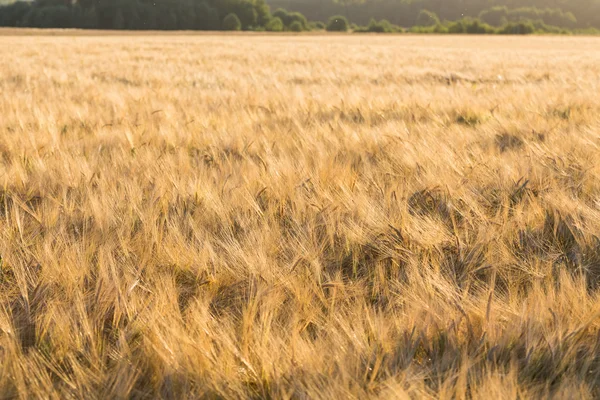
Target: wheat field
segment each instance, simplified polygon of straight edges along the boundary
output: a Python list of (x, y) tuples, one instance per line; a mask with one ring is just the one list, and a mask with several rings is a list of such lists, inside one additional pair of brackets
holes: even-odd
[(388, 399), (431, 398), (458, 399), (599, 398), (600, 390), (600, 39), (591, 37), (313, 36), (143, 34), (120, 36), (3, 32), (0, 46), (0, 398), (92, 399), (97, 398), (191, 398)]

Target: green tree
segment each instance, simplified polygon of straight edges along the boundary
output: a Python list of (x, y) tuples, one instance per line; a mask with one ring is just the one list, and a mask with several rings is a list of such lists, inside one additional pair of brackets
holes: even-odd
[(224, 18), (222, 26), (224, 30), (231, 31), (237, 31), (241, 30), (242, 26), (241, 22), (237, 15), (234, 13), (230, 13)]
[(279, 32), (283, 31), (284, 27), (282, 20), (278, 17), (274, 17), (265, 25), (265, 29), (268, 31), (275, 32)]
[(332, 32), (344, 32), (348, 31), (349, 25), (348, 21), (345, 16), (341, 16), (337, 15), (339, 16), (334, 16), (330, 18), (326, 27), (326, 30)]
[(279, 8), (272, 13), (272, 17), (277, 18), (279, 18), (285, 26), (286, 21), (288, 21), (289, 15), (288, 11), (282, 8)]
[(301, 22), (299, 21), (295, 21), (291, 23), (289, 27), (289, 30), (293, 32), (300, 32), (304, 31), (304, 28)]
[(31, 6), (29, 3), (21, 2), (17, 2), (12, 4), (0, 7), (0, 26), (11, 27), (15, 27), (20, 26), (24, 23), (24, 19), (27, 14), (31, 11)]
[(248, 0), (243, 0), (238, 2), (234, 8), (235, 11), (233, 12), (239, 19), (241, 23), (241, 28), (245, 30), (249, 29), (257, 24), (258, 18), (258, 14), (253, 3)]
[(302, 30), (308, 30), (308, 22), (305, 16), (298, 12), (288, 12), (287, 10), (279, 8), (273, 13), (273, 17), (280, 18), (285, 28), (289, 29), (294, 22), (299, 22), (302, 26)]
[(368, 26), (362, 30), (363, 32), (382, 33), (390, 33), (398, 30), (398, 27), (394, 27), (390, 22), (384, 19), (378, 22), (374, 19), (371, 19)]
[(267, 24), (272, 18), (269, 5), (263, 0), (256, 0), (254, 6), (256, 10), (257, 16), (257, 24), (261, 26), (266, 26)]
[(295, 22), (297, 22), (302, 26), (302, 30), (307, 30), (308, 28), (308, 22), (306, 18), (302, 13), (296, 12), (292, 12), (288, 14), (288, 18), (289, 20), (287, 25), (290, 29)]
[(309, 29), (312, 30), (323, 30), (327, 27), (326, 26), (323, 22), (319, 21), (314, 21), (316, 22), (311, 22), (309, 25)]
[(532, 22), (528, 21), (523, 21), (518, 23), (510, 23), (508, 24), (500, 30), (500, 34), (517, 34), (522, 35), (535, 33), (535, 27)]

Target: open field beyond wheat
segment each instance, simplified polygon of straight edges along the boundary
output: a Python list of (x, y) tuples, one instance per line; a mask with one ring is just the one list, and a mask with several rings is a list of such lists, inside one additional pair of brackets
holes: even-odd
[(393, 398), (599, 398), (600, 387), (600, 39), (557, 37), (281, 36), (139, 35), (131, 36), (3, 36), (0, 45), (0, 398), (294, 398), (298, 399)]

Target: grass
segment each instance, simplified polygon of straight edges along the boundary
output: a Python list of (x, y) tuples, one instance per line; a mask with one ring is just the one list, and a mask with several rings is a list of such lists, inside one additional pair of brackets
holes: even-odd
[(592, 37), (503, 37), (201, 36), (167, 35), (45, 37), (40, 36), (0, 36), (0, 255), (0, 393), (7, 398), (587, 398), (600, 397), (600, 163), (600, 41)]

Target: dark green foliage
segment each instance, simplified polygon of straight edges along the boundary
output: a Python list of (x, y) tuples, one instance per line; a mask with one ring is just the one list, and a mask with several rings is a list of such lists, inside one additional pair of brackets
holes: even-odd
[(114, 29), (119, 29), (121, 30), (125, 28), (125, 23), (123, 15), (121, 9), (117, 10), (112, 23)]
[(279, 18), (282, 22), (285, 26), (285, 24), (288, 20), (288, 14), (287, 10), (280, 8), (279, 8), (272, 13), (272, 17), (275, 18)]
[(266, 26), (272, 18), (269, 5), (267, 4), (265, 0), (255, 0), (254, 7), (256, 11), (257, 19), (257, 26)]
[(449, 33), (448, 27), (444, 25), (440, 24), (438, 24), (434, 27), (433, 28), (433, 33), (442, 34)]
[(53, 6), (44, 8), (41, 16), (42, 18), (42, 22), (41, 27), (45, 28), (46, 27), (69, 28), (73, 27), (72, 9), (64, 5), (60, 5), (58, 6)]
[(224, 18), (222, 26), (224, 30), (229, 31), (236, 31), (241, 30), (242, 26), (242, 24), (240, 20), (236, 14), (232, 13), (230, 13)]
[(319, 21), (315, 21), (317, 22), (312, 22), (309, 24), (309, 28), (311, 28), (311, 30), (325, 30), (326, 26), (323, 22)]
[(369, 24), (366, 28), (360, 30), (360, 31), (378, 33), (385, 33), (387, 32), (386, 28), (383, 24), (379, 24), (376, 20), (372, 19), (371, 20)]
[(448, 33), (457, 34), (489, 34), (496, 33), (496, 30), (488, 24), (484, 23), (477, 19), (468, 18), (464, 18), (454, 22), (452, 22), (447, 25), (447, 29)]
[(77, 5), (74, 8), (75, 27), (82, 29), (91, 29), (95, 28), (97, 21), (96, 9), (94, 7), (88, 8), (83, 8)]
[(302, 26), (302, 30), (307, 30), (308, 28), (308, 23), (306, 17), (302, 14), (298, 12), (293, 12), (288, 14), (288, 22), (286, 26), (291, 28), (292, 24), (296, 23), (297, 22)]
[[(512, 0), (449, 0), (442, 2), (438, 0), (377, 0), (355, 1), (302, 0), (76, 0), (35, 0), (31, 2), (19, 1), (10, 5), (0, 6), (0, 26), (21, 27), (162, 30), (216, 30), (225, 29), (224, 20), (229, 14), (236, 14), (241, 30), (292, 31), (321, 30), (387, 33), (404, 31), (399, 26), (411, 27), (410, 32), (420, 33), (513, 34), (547, 33), (554, 34), (580, 33), (597, 34), (600, 27), (600, 0), (528, 0), (517, 3)], [(304, 13), (279, 8), (271, 15), (269, 5), (283, 5), (308, 13), (311, 19), (320, 21), (308, 23)], [(322, 20), (329, 20), (326, 26)], [(356, 22), (368, 25), (359, 26)]]
[(445, 33), (456, 34), (522, 34), (545, 33), (563, 34), (569, 32), (556, 27), (546, 25), (542, 22), (523, 21), (518, 23), (509, 23), (500, 28), (496, 28), (477, 19), (467, 17), (456, 21), (450, 21), (430, 27), (423, 27), (417, 26), (410, 29), (411, 33), (436, 33), (441, 34)]
[(495, 29), (489, 25), (481, 22), (477, 19), (476, 19), (469, 21), (471, 22), (466, 24), (466, 33), (471, 34), (488, 34), (495, 33)]
[[(242, 29), (246, 30), (251, 28), (257, 25), (258, 19), (258, 14), (254, 7), (253, 3), (248, 0), (244, 0), (236, 4), (232, 13), (228, 14), (230, 15), (233, 14), (239, 19)], [(224, 30), (232, 30), (228, 29), (224, 26)]]
[(30, 12), (31, 8), (29, 3), (22, 2), (18, 2), (7, 6), (0, 7), (0, 26), (10, 27), (14, 27), (21, 26), (24, 17)]
[(577, 24), (577, 20), (572, 12), (564, 12), (560, 9), (539, 9), (531, 7), (523, 7), (511, 9), (505, 6), (497, 6), (483, 11), (479, 14), (479, 18), (483, 21), (493, 26), (499, 27), (505, 25), (509, 22), (520, 22), (525, 20), (540, 21), (548, 25), (570, 28), (574, 28)]
[[(263, 29), (271, 19), (270, 7), (265, 0), (79, 0), (75, 2), (68, 0), (36, 0), (32, 2), (19, 2), (6, 6), (0, 6), (0, 26), (12, 26), (60, 28), (66, 27), (104, 29), (184, 30), (215, 30), (224, 29), (223, 22), (226, 16), (232, 13), (236, 15), (241, 25), (241, 29)], [(290, 13), (293, 20), (300, 20), (305, 27), (306, 18), (298, 13)]]
[(304, 30), (301, 22), (297, 21), (295, 21), (289, 26), (289, 30), (293, 32), (301, 32)]
[(51, 5), (51, 6), (40, 8), (39, 9), (33, 8), (25, 15), (22, 22), (23, 26), (28, 26), (40, 28), (70, 28), (74, 27), (74, 21), (72, 8), (62, 5)]
[(279, 17), (274, 17), (266, 24), (265, 28), (267, 31), (276, 32), (280, 32), (284, 30), (284, 26), (283, 23)]
[(339, 16), (334, 16), (330, 18), (326, 27), (326, 30), (332, 32), (344, 32), (348, 31), (349, 25), (348, 20), (343, 16), (337, 15)]
[(462, 20), (458, 20), (458, 21), (451, 22), (447, 27), (448, 31), (448, 33), (453, 34), (467, 33), (466, 32), (466, 21)]
[(373, 18), (366, 29), (370, 32), (381, 33), (388, 33), (393, 31), (393, 29), (391, 25), (388, 20), (383, 20), (379, 22), (376, 22)]
[(402, 32), (402, 29), (400, 27), (392, 25), (389, 21), (385, 20), (385, 19), (378, 22), (372, 19), (367, 27), (363, 27), (355, 30), (355, 32), (360, 33), (387, 33)]
[[(302, 29), (300, 30), (308, 30), (308, 23), (306, 17), (302, 14), (298, 12), (288, 12), (287, 10), (279, 8), (273, 13), (273, 17), (280, 18), (286, 30), (291, 30), (292, 25), (296, 22), (299, 23)], [(296, 24), (296, 30), (298, 25)]]
[(536, 30), (534, 25), (530, 22), (521, 22), (517, 23), (510, 23), (503, 27), (498, 33), (505, 34), (517, 34), (521, 35), (534, 33)]
[(195, 23), (195, 29), (204, 30), (216, 30), (220, 29), (220, 25), (219, 14), (218, 10), (212, 7), (205, 2), (199, 2), (195, 4), (195, 14), (196, 18)]
[[(387, 19), (393, 24), (408, 28), (415, 25), (421, 10), (428, 10), (436, 14), (441, 21), (456, 21), (464, 17), (479, 18), (484, 22), (496, 27), (500, 27), (509, 22), (519, 22), (523, 19), (535, 21), (540, 20), (549, 25), (572, 29), (592, 27), (600, 28), (600, 0), (443, 0), (367, 0), (363, 3), (359, 2), (335, 2), (331, 0), (268, 0), (273, 8), (284, 7), (301, 12), (310, 20), (327, 21), (331, 15), (344, 15), (351, 21), (360, 25), (366, 26), (372, 17), (376, 20)], [(434, 22), (429, 26), (435, 26)]]

